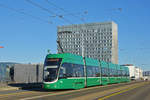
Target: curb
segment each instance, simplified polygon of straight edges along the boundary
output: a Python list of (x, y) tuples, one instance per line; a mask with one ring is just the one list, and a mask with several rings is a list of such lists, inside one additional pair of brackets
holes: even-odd
[(7, 87), (5, 88), (0, 88), (0, 91), (4, 91), (13, 90), (20, 90), (20, 87)]

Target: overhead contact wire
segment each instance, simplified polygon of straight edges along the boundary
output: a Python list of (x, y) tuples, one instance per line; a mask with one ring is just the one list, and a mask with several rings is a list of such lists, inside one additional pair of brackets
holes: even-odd
[(45, 20), (41, 18), (27, 13), (14, 8), (7, 6), (3, 4), (0, 4), (0, 7), (5, 8), (18, 13), (29, 16), (33, 18), (41, 21), (44, 22), (51, 24), (52, 24), (52, 22)]
[(80, 19), (80, 21), (85, 22), (85, 21), (78, 16), (74, 15), (75, 14), (70, 13), (64, 9), (56, 5), (48, 0), (45, 0), (48, 4), (54, 6), (55, 8), (60, 10), (66, 13), (68, 13), (68, 15), (70, 15), (78, 19)]
[(44, 11), (45, 11), (53, 15), (58, 17), (58, 18), (62, 19), (66, 22), (72, 24), (72, 22), (66, 19), (61, 15), (59, 15), (55, 13), (44, 7), (30, 0), (24, 0), (31, 4), (39, 8)]

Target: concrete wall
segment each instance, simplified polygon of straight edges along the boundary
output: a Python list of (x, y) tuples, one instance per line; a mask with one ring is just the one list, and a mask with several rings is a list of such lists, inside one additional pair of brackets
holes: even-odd
[(39, 65), (33, 64), (35, 65), (31, 64), (15, 64), (14, 67), (14, 81), (17, 83), (33, 83), (42, 82), (43, 74), (43, 65)]

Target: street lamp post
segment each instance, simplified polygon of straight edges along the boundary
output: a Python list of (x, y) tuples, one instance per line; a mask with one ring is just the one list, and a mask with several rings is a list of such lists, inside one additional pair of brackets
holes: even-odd
[(0, 46), (0, 48), (5, 48), (2, 46)]
[(87, 87), (87, 71), (86, 66), (85, 55), (85, 51), (84, 40), (85, 42), (84, 37), (84, 33), (82, 33), (82, 54), (84, 66), (84, 70), (85, 80), (85, 87)]

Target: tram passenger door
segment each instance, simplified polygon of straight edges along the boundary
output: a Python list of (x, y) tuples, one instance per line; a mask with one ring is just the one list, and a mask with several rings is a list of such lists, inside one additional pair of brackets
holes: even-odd
[(65, 89), (73, 89), (74, 78), (72, 76), (72, 72), (69, 70), (71, 70), (71, 66), (70, 68), (71, 64), (67, 63), (65, 63), (63, 64), (62, 65), (60, 69), (59, 75), (60, 87), (60, 88)]
[(75, 89), (84, 88), (85, 79), (84, 78), (84, 69), (82, 65), (77, 64), (73, 64), (73, 68), (72, 68), (74, 80), (74, 87)]
[(68, 88), (73, 89), (77, 89), (85, 87), (84, 86), (84, 77), (82, 77), (83, 75), (83, 68), (76, 64), (66, 63), (62, 64), (62, 65), (60, 69), (59, 79), (61, 82), (60, 81), (61, 87), (65, 88), (63, 89), (67, 88), (66, 89)]
[(100, 85), (101, 83), (100, 84), (101, 80), (100, 75), (100, 71), (98, 66), (87, 66), (87, 86), (88, 86)]

